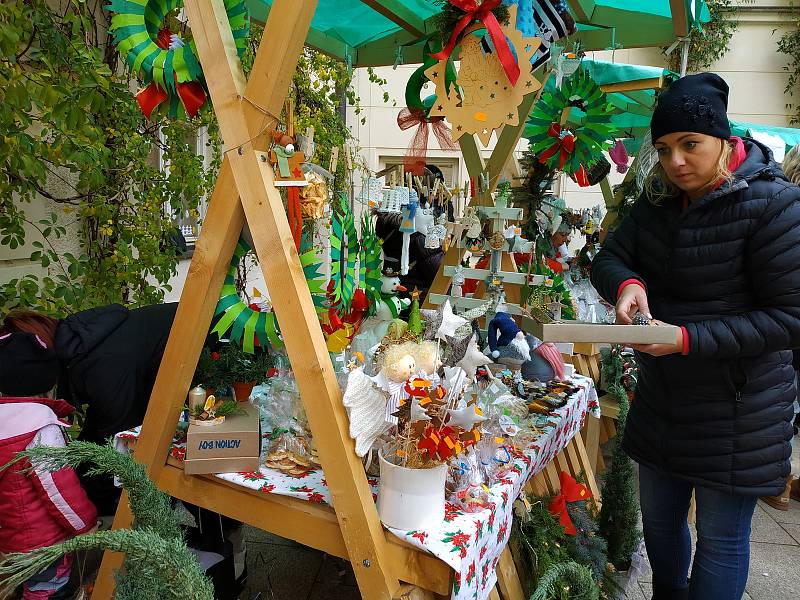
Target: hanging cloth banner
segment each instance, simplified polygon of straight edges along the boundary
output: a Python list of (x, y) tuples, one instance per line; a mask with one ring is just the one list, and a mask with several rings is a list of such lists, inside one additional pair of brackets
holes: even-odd
[(446, 60), (450, 58), (464, 30), (475, 21), (480, 21), (486, 28), (494, 44), (497, 55), (512, 86), (516, 85), (520, 75), (520, 69), (497, 19), (491, 11), (501, 5), (501, 0), (485, 0), (481, 3), (476, 0), (449, 0), (450, 4), (464, 11), (465, 15), (460, 19), (452, 33), (449, 42), (442, 51), (431, 55), (438, 60)]

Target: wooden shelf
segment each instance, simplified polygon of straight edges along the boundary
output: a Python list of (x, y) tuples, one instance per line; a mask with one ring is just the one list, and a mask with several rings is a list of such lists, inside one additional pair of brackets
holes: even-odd
[(617, 420), (619, 416), (619, 402), (610, 394), (606, 393), (599, 397), (599, 401), (602, 416), (611, 418)]

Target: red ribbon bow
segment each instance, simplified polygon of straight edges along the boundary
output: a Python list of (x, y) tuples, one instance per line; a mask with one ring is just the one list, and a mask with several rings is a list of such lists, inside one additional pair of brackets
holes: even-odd
[(408, 148), (404, 161), (404, 165), (406, 172), (421, 176), (425, 169), (429, 134), (429, 122), (432, 127), (435, 136), (442, 150), (458, 150), (458, 146), (453, 142), (450, 128), (444, 123), (444, 117), (434, 117), (427, 119), (424, 111), (420, 109), (413, 109), (405, 108), (398, 114), (397, 123), (401, 130), (406, 130), (416, 125), (418, 128)]
[[(206, 94), (201, 84), (193, 81), (183, 83), (177, 82), (177, 75), (174, 75), (176, 91), (189, 118), (194, 118), (206, 100)], [(137, 93), (136, 98), (145, 117), (149, 120), (154, 110), (162, 103), (168, 99), (168, 93), (153, 81)], [(156, 43), (161, 49), (168, 50), (171, 40), (172, 33), (168, 28), (164, 28), (158, 34)]]
[(466, 13), (459, 21), (451, 35), (449, 42), (441, 51), (430, 56), (439, 60), (446, 60), (450, 58), (462, 32), (474, 21), (480, 21), (486, 28), (492, 40), (499, 59), (512, 86), (516, 85), (520, 75), (520, 69), (500, 25), (492, 11), (501, 4), (501, 0), (484, 0), (482, 4), (475, 0), (449, 0), (450, 4), (462, 10)]
[(560, 481), (561, 493), (552, 500), (548, 508), (549, 512), (554, 515), (559, 517), (559, 521), (568, 535), (576, 535), (577, 531), (569, 515), (567, 508), (567, 503), (590, 499), (592, 495), (591, 491), (584, 485), (579, 483), (571, 476), (563, 470), (560, 474)]
[[(573, 133), (567, 130), (562, 133), (562, 129), (559, 123), (553, 122), (548, 129), (547, 135), (555, 139), (554, 143), (544, 152), (540, 155), (539, 162), (543, 164), (556, 153), (560, 153), (558, 168), (562, 170), (570, 154), (574, 153), (576, 139)], [(581, 164), (576, 172), (571, 174), (580, 187), (588, 187), (590, 184), (584, 166)]]
[(552, 122), (547, 131), (548, 136), (555, 139), (554, 143), (540, 156), (539, 162), (544, 163), (557, 153), (560, 153), (559, 162), (559, 169), (563, 169), (564, 165), (575, 147), (575, 136), (568, 130), (562, 134), (562, 129), (559, 123)]

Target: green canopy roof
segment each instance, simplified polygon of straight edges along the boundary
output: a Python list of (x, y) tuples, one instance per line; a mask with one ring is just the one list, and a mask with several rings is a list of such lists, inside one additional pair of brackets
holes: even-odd
[[(319, 0), (307, 41), (309, 45), (345, 60), (350, 59), (354, 66), (374, 66), (394, 64), (397, 58), (397, 48), (413, 42), (422, 35), (434, 31), (432, 19), (440, 10), (432, 0)], [(610, 48), (668, 46), (694, 21), (690, 5), (698, 2), (700, 19), (707, 20), (709, 15), (702, 0), (570, 0), (569, 5), (580, 30), (570, 38), (579, 41), (585, 50), (597, 50)], [(273, 0), (247, 0), (247, 4), (255, 21), (265, 22)], [(405, 63), (422, 63), (422, 45), (403, 47), (402, 58)]]

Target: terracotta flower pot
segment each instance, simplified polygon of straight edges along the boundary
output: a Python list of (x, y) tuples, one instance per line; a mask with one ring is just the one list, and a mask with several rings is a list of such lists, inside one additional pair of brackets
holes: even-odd
[(255, 380), (250, 382), (236, 382), (232, 383), (232, 387), (234, 392), (234, 396), (237, 401), (242, 402), (247, 402), (252, 391), (256, 384)]

